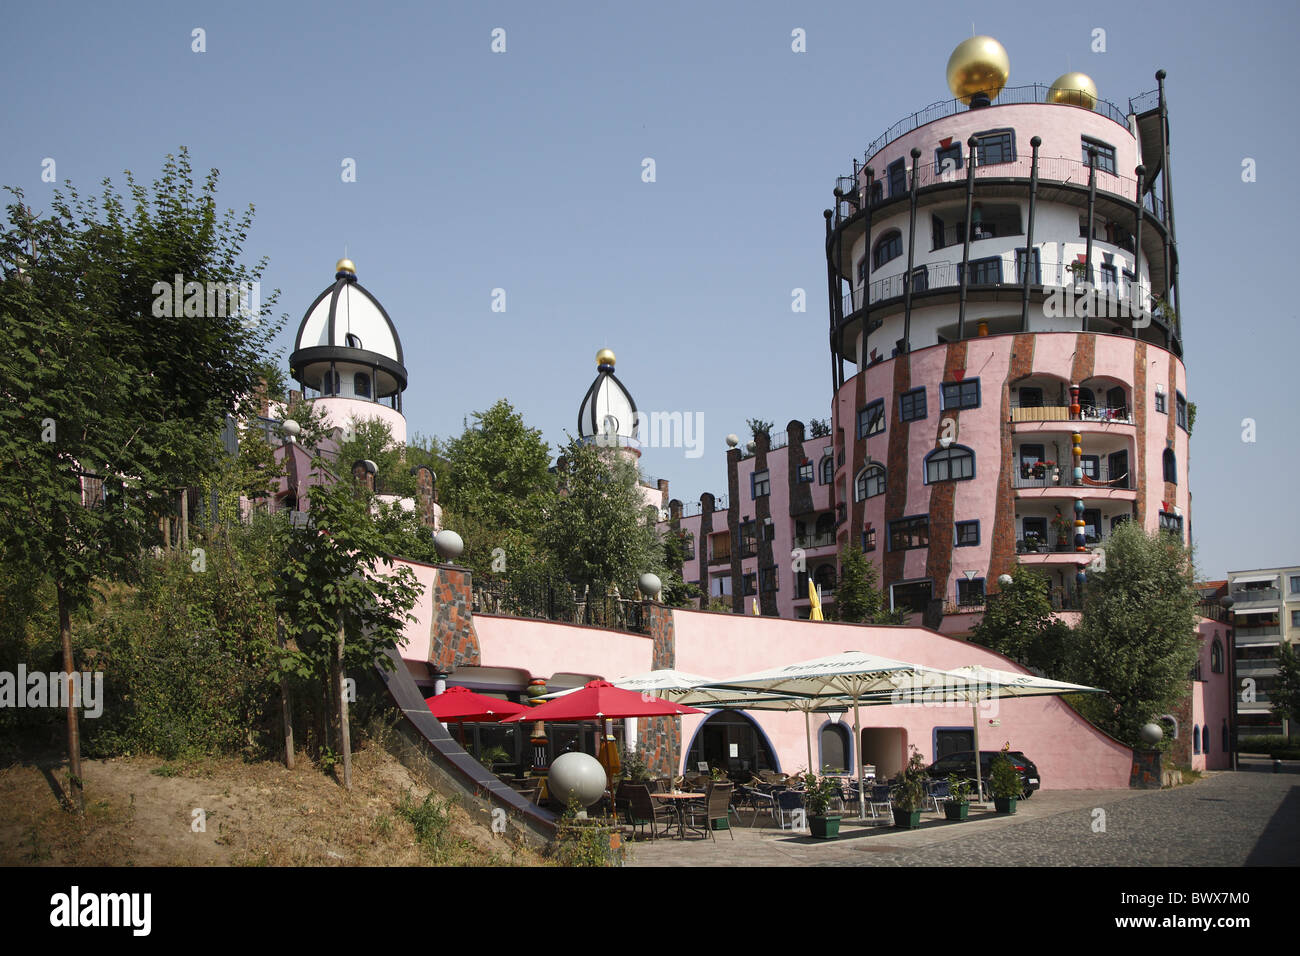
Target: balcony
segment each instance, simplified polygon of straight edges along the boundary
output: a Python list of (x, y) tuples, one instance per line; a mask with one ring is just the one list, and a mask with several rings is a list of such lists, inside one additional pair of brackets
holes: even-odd
[(834, 530), (820, 534), (806, 535), (797, 535), (794, 539), (794, 546), (799, 548), (808, 549), (812, 549), (834, 545), (836, 540)]
[(1035, 466), (1020, 461), (1019, 467), (1013, 467), (1012, 488), (1062, 488), (1066, 487), (1102, 490), (1129, 490), (1132, 483), (1128, 468), (1113, 476), (1107, 464), (1099, 464), (1091, 475), (1086, 472), (1081, 480), (1074, 480), (1072, 466), (1068, 464)]
[(1231, 592), (1230, 596), (1236, 607), (1237, 605), (1280, 601), (1282, 597), (1281, 588), (1245, 588)]
[[(1031, 536), (1017, 539), (1016, 550), (1018, 555), (1055, 554), (1086, 555), (1089, 561), (1092, 557), (1091, 550), (1087, 552), (1079, 552), (1072, 542), (1062, 545), (1058, 541), (1038, 538)], [(1085, 540), (1089, 549), (1099, 547), (1104, 540), (1095, 535), (1086, 535)]]
[[(1238, 626), (1233, 629), (1238, 644), (1257, 641), (1268, 638), (1280, 638), (1281, 632), (1280, 625), (1274, 624), (1255, 627), (1246, 627)], [(1272, 644), (1279, 641), (1271, 641)]]
[(1238, 660), (1235, 665), (1237, 673), (1244, 676), (1272, 676), (1278, 672), (1278, 661), (1274, 659), (1255, 659), (1253, 660)]
[(1037, 406), (1021, 405), (1013, 402), (1011, 406), (1010, 421), (1014, 423), (1027, 422), (1068, 422), (1072, 424), (1079, 422), (1096, 422), (1133, 425), (1134, 421), (1131, 409), (1124, 407), (1082, 405), (1079, 419), (1071, 419), (1069, 405), (1043, 405)]

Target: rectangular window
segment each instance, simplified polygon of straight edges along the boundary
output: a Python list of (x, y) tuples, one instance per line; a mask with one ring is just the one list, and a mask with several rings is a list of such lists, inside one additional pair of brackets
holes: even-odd
[[(969, 285), (993, 285), (1002, 283), (1002, 257), (991, 257), (982, 259), (970, 261), (970, 272)], [(958, 264), (959, 279), (963, 270), (961, 264)]]
[(1022, 386), (1018, 389), (1019, 401), (1019, 407), (1043, 407), (1043, 391), (1041, 387)]
[(760, 568), (759, 575), (760, 588), (764, 593), (773, 592), (778, 589), (778, 568), (774, 567)]
[(870, 528), (862, 532), (862, 551), (867, 552), (875, 551), (876, 546), (876, 532), (874, 528)]
[(956, 409), (975, 408), (980, 406), (980, 393), (979, 378), (962, 380), (961, 382), (942, 383), (942, 409)]
[(719, 597), (730, 596), (732, 593), (732, 580), (729, 574), (715, 576), (711, 578), (711, 587), (710, 592), (713, 597)]
[(1181, 539), (1183, 535), (1183, 517), (1165, 512), (1159, 512), (1158, 519), (1160, 530), (1166, 531), (1177, 534)]
[(899, 413), (900, 421), (913, 421), (927, 418), (926, 391), (923, 387), (903, 393), (899, 398)]
[(1081, 137), (1082, 161), (1086, 166), (1089, 161), (1089, 151), (1092, 150), (1096, 157), (1096, 167), (1099, 172), (1104, 172), (1115, 175), (1117, 171), (1115, 147), (1101, 141), (1087, 137)]
[(1156, 392), (1155, 394), (1154, 403), (1155, 411), (1160, 413), (1167, 414), (1166, 395), (1162, 392)]
[(865, 256), (857, 263), (857, 281), (859, 286), (865, 285), (867, 278), (867, 257)]
[(754, 472), (751, 476), (751, 486), (752, 498), (756, 498), (770, 495), (770, 475), (769, 471), (765, 470), (760, 472)]
[[(1032, 267), (1031, 284), (1042, 285), (1040, 249), (1034, 247), (1032, 258)], [(1016, 252), (1016, 284), (1023, 284), (1025, 265), (1025, 248), (1018, 248)]]
[(983, 606), (985, 602), (985, 592), (984, 587), (985, 579), (979, 578), (969, 580), (963, 579), (957, 580), (957, 602), (959, 606)]
[(902, 158), (887, 166), (890, 194), (891, 198), (900, 196), (907, 192), (906, 175), (906, 165)]
[(977, 166), (983, 166), (1004, 163), (1015, 162), (1014, 136), (1011, 130), (989, 132), (976, 135), (976, 150)]
[(1290, 576), (1289, 580), (1290, 592), (1293, 594), (1300, 594), (1300, 576)]
[(979, 526), (979, 520), (956, 522), (956, 531), (955, 546), (976, 546), (980, 543)]
[(1099, 480), (1099, 464), (1100, 456), (1092, 455), (1083, 455), (1080, 460), (1083, 476), (1096, 480)]
[(682, 533), (681, 538), (683, 550), (683, 556), (685, 560), (692, 560), (696, 557), (695, 548), (695, 538), (691, 532)]
[(1293, 610), (1291, 613), (1291, 627), (1300, 627), (1300, 610)]
[(798, 482), (803, 483), (811, 483), (814, 479), (814, 468), (811, 460), (805, 460), (798, 466), (797, 475)]
[(953, 172), (962, 168), (963, 161), (961, 143), (954, 143), (947, 147), (937, 149), (935, 153), (935, 172), (937, 176)]
[(1113, 296), (1118, 294), (1119, 290), (1117, 268), (1112, 264), (1107, 264), (1103, 263), (1100, 267), (1101, 291), (1105, 292)]
[(920, 266), (913, 269), (909, 276), (909, 280), (913, 292), (916, 293), (928, 291), (928, 268), (925, 266)]
[(747, 557), (752, 556), (756, 553), (757, 527), (755, 521), (746, 521), (741, 526), (741, 557)]
[(880, 180), (875, 180), (872, 184), (870, 198), (870, 203), (874, 205), (880, 203), (883, 199), (883, 182)]
[(747, 573), (742, 576), (742, 584), (743, 588), (742, 593), (745, 596), (755, 595), (757, 592), (757, 576), (753, 573)]
[(889, 522), (889, 551), (897, 551), (928, 547), (929, 515), (922, 515)]
[(1188, 431), (1187, 402), (1184, 396), (1180, 393), (1176, 391), (1176, 405), (1177, 425), (1185, 431)]
[(885, 431), (885, 415), (883, 398), (870, 403), (858, 413), (858, 439), (881, 433)]

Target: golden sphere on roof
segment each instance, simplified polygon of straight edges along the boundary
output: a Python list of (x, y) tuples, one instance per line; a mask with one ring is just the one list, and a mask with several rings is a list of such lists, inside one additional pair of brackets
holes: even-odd
[(341, 258), (336, 264), (336, 273), (342, 272), (355, 275), (356, 269), (353, 261), (347, 258)]
[(969, 104), (973, 95), (979, 93), (986, 93), (990, 100), (995, 98), (1008, 82), (1010, 70), (1009, 57), (1004, 47), (994, 38), (982, 35), (969, 38), (958, 45), (951, 54), (947, 66), (947, 82), (954, 96)]
[(1046, 100), (1052, 103), (1072, 105), (1094, 110), (1098, 97), (1098, 93), (1096, 85), (1092, 78), (1081, 72), (1073, 71), (1062, 75), (1055, 80), (1049, 89)]
[(596, 356), (597, 364), (613, 366), (616, 360), (615, 353), (611, 350), (607, 348), (599, 351)]

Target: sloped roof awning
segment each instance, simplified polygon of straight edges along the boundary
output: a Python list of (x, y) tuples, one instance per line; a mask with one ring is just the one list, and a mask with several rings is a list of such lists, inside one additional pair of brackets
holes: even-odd
[(1270, 575), (1262, 575), (1244, 576), (1236, 577), (1231, 579), (1231, 584), (1235, 585), (1239, 584), (1260, 583), (1277, 581), (1279, 575), (1275, 573)]

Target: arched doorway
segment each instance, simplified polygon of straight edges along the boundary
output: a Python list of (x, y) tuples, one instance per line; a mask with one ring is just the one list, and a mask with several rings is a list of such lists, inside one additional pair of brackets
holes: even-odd
[(737, 711), (718, 711), (708, 717), (697, 730), (688, 749), (685, 764), (685, 770), (696, 771), (700, 762), (706, 762), (709, 768), (722, 767), (728, 774), (780, 769), (771, 746), (764, 733), (752, 719)]

